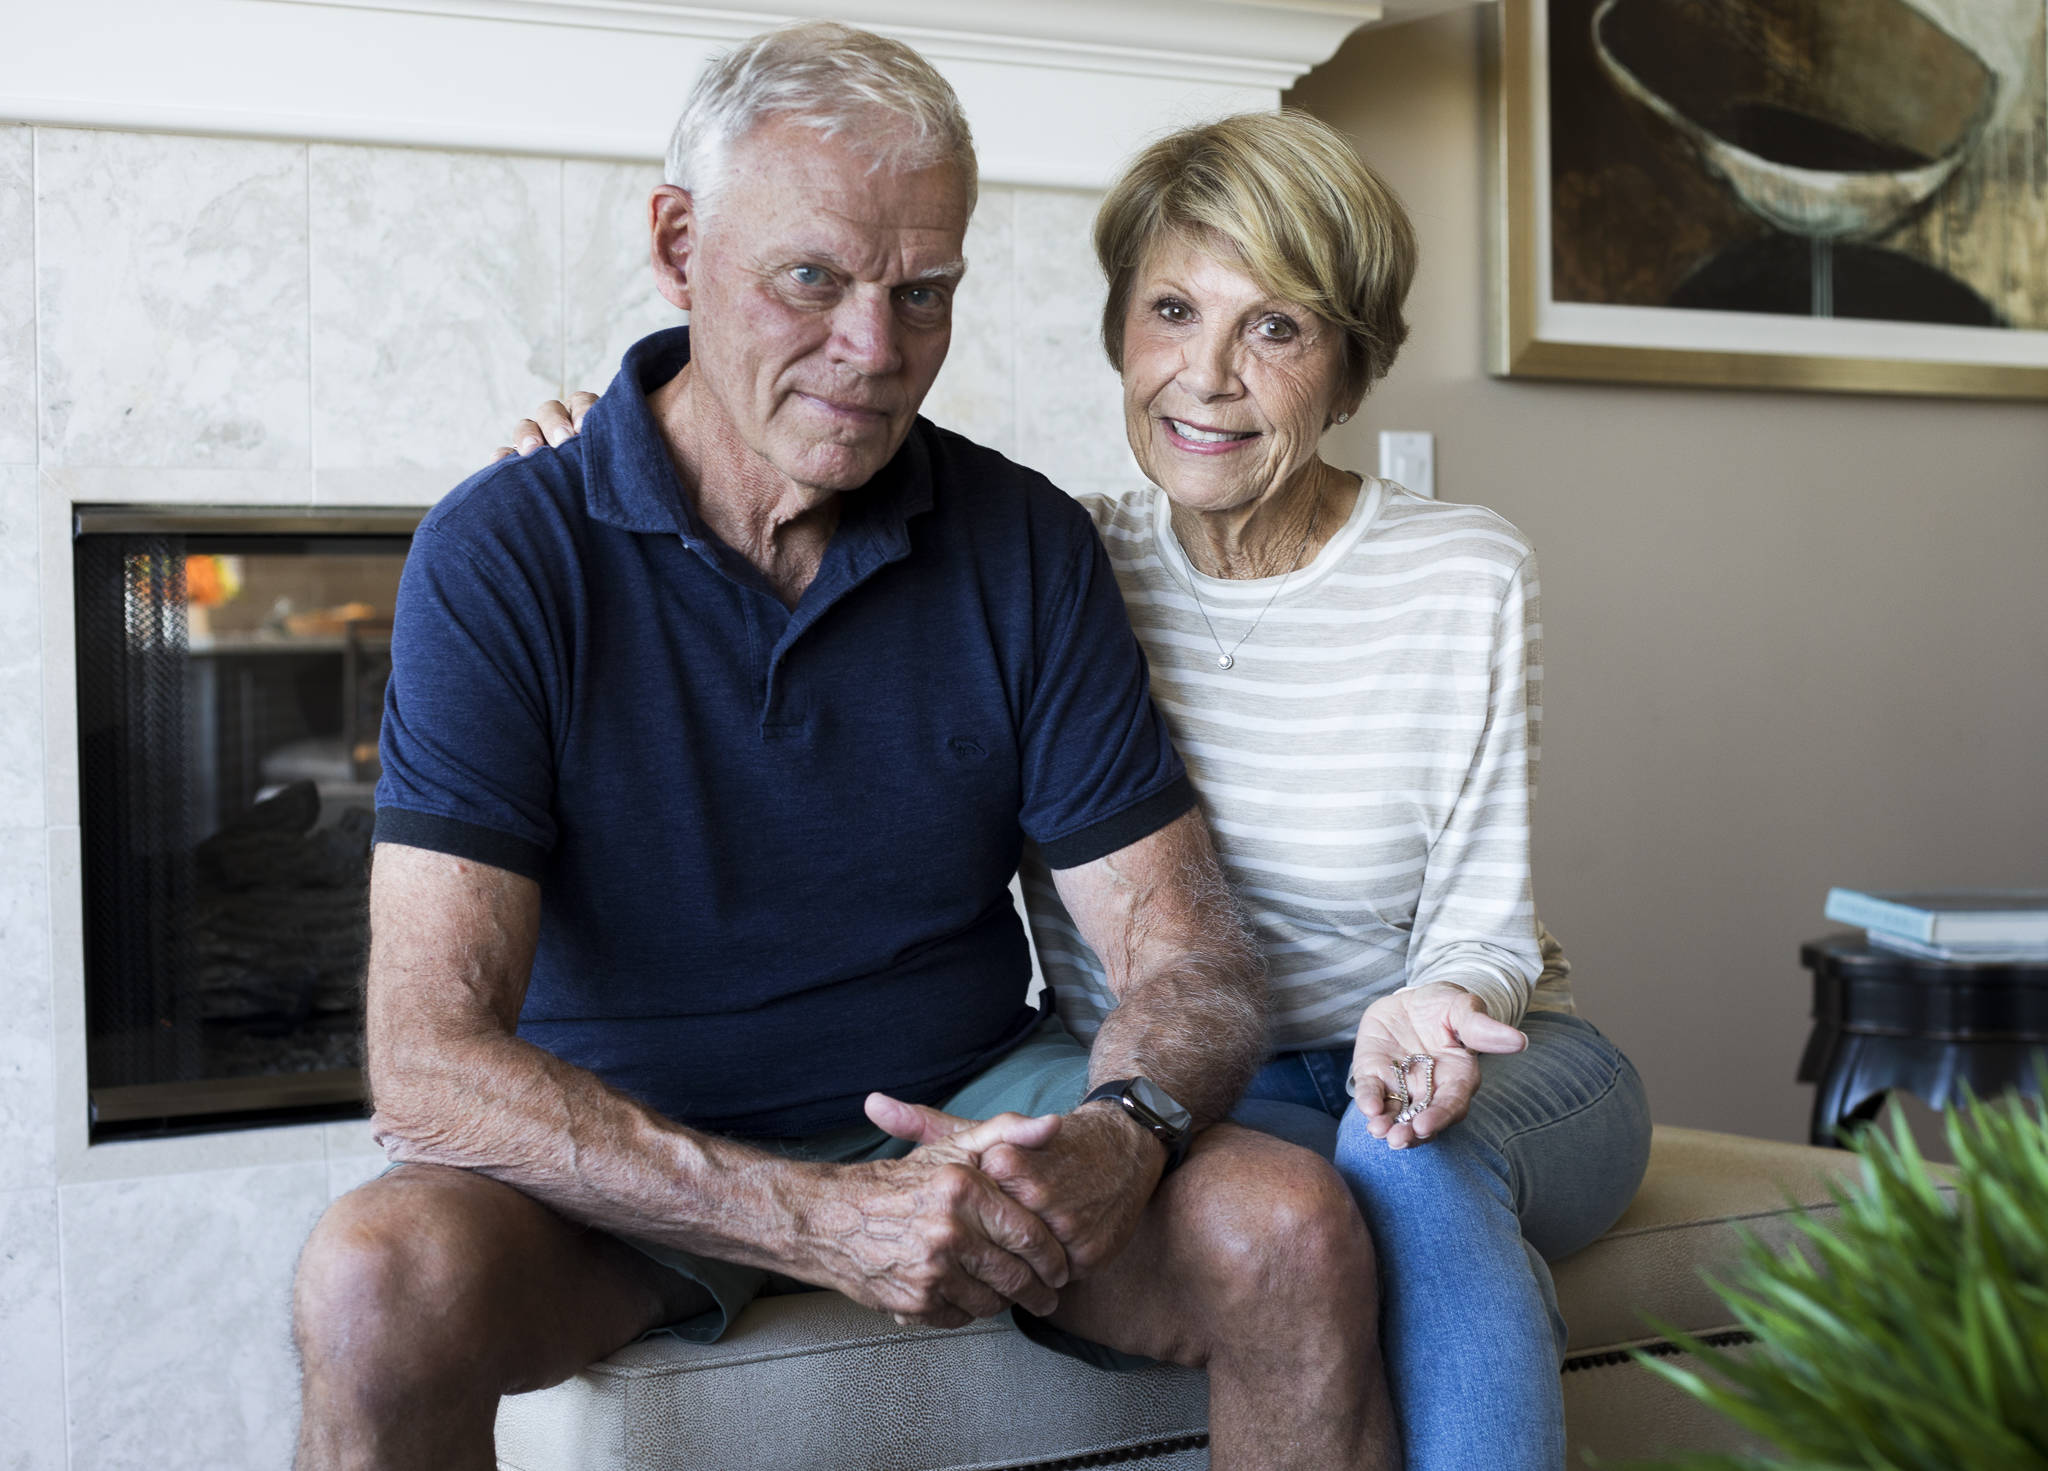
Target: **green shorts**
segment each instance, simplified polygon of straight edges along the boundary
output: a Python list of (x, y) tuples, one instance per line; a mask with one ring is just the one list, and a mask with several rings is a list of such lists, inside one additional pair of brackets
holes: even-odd
[[(1087, 1092), (1088, 1050), (1055, 1016), (1047, 1016), (1030, 1038), (936, 1106), (946, 1112), (977, 1120), (1009, 1111), (1029, 1116), (1067, 1113), (1078, 1105)], [(768, 1270), (736, 1264), (629, 1237), (621, 1238), (640, 1252), (705, 1288), (715, 1305), (689, 1319), (652, 1330), (699, 1342), (717, 1342), (754, 1297), (818, 1290), (814, 1285)], [(791, 1138), (746, 1139), (742, 1142), (793, 1158), (847, 1164), (902, 1157), (913, 1147), (866, 1123), (820, 1135)], [(1013, 1311), (1018, 1328), (1039, 1343), (1104, 1368), (1123, 1370), (1145, 1367), (1154, 1362), (1084, 1340), (1021, 1310)]]

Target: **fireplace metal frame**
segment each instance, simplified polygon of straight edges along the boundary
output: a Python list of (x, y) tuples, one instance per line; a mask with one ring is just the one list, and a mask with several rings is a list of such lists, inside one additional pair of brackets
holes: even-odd
[[(365, 1080), (358, 1068), (340, 1068), (293, 1073), (155, 1083), (86, 1087), (88, 1141), (94, 1144), (169, 1134), (225, 1131), (341, 1120), (361, 1116), (367, 1101)], [(182, 533), (211, 536), (411, 536), (430, 507), (269, 507), (132, 503), (74, 503), (70, 509), (70, 544), (87, 535)], [(70, 695), (79, 698), (75, 680)]]

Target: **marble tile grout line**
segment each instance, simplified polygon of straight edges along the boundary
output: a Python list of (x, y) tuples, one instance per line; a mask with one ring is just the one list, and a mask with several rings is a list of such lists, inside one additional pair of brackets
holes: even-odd
[(316, 475), (319, 462), (315, 383), (316, 357), (314, 343), (314, 332), (316, 319), (313, 226), (313, 191), (311, 175), (311, 142), (301, 145), (305, 206), (304, 212), (306, 279), (306, 405), (308, 414), (306, 433), (308, 479), (312, 484), (312, 499), (317, 504), (320, 500)]
[(1023, 191), (1014, 188), (1009, 190), (1011, 251), (1006, 287), (1009, 297), (1007, 315), (1009, 319), (1008, 368), (1010, 409), (1009, 446), (1011, 453), (1022, 462), (1022, 443), (1021, 364), (1023, 333), (1021, 298), (1022, 221)]
[[(42, 261), (40, 179), (41, 127), (29, 128), (29, 172), (32, 368), (34, 383), (31, 398), (33, 421), (31, 426), (36, 470), (32, 510), (35, 529), (36, 635), (37, 676), (42, 697), (40, 715), (42, 741), (45, 890), (44, 924), (47, 959), (54, 993), (55, 951), (49, 877), (48, 831), (52, 818), (48, 776), (51, 758), (51, 704), (46, 665), (47, 658), (45, 593), (48, 571), (42, 562), (47, 543), (42, 528), (44, 489), (42, 474), (43, 373), (42, 368), (43, 339), (41, 265)], [(55, 1055), (53, 993), (51, 1036), (53, 1068)]]
[(569, 345), (569, 330), (567, 306), (567, 278), (570, 267), (567, 252), (567, 226), (568, 200), (566, 159), (557, 159), (558, 183), (557, 197), (558, 231), (558, 369), (557, 392), (564, 400), (568, 396), (567, 376)]
[(69, 1323), (65, 1263), (65, 1191), (61, 1183), (54, 1188), (55, 1205), (56, 1249), (58, 1281), (58, 1359), (65, 1467), (69, 1469), (74, 1459), (69, 1348)]
[[(45, 585), (44, 538), (40, 533), (43, 496), (44, 414), (42, 236), (43, 217), (40, 171), (43, 127), (30, 128), (29, 190), (34, 387), (35, 505), (38, 523), (36, 573), (39, 594)], [(73, 1460), (70, 1368), (65, 1283), (64, 1191), (61, 1178), (52, 1178), (57, 1274), (57, 1353), (64, 1466), (69, 1467)], [(48, 685), (45, 680), (42, 716), (45, 777), (43, 837), (44, 885), (43, 922), (48, 973), (52, 990), (48, 1035), (53, 1068), (56, 1054), (56, 938), (54, 932), (55, 898), (49, 836), (51, 826), (47, 786), (51, 736), (51, 712)], [(44, 652), (44, 599), (39, 595), (36, 617), (39, 666)], [(54, 1100), (50, 1126), (55, 1127)]]
[(34, 421), (31, 427), (38, 473), (38, 506), (41, 494), (40, 474), (42, 465), (44, 409), (42, 293), (42, 211), (40, 193), (40, 161), (43, 127), (30, 127), (29, 175), (31, 284), (32, 359), (35, 382), (32, 398)]

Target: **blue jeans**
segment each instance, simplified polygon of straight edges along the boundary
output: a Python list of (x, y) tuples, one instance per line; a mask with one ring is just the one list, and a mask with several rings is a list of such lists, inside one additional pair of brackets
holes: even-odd
[(1331, 1157), (1356, 1198), (1374, 1240), (1380, 1263), (1383, 1351), (1409, 1471), (1559, 1471), (1566, 1463), (1559, 1367), (1567, 1340), (1546, 1259), (1568, 1255), (1602, 1234), (1630, 1203), (1647, 1165), (1651, 1125), (1644, 1089), (1632, 1065), (1595, 1027), (1577, 1016), (1532, 1012), (1521, 1022), (1531, 1044), (1519, 1054), (1481, 1057), (1481, 1081), (1465, 1120), (1429, 1141), (1396, 1152), (1372, 1137), (1346, 1093), (1350, 1049), (1280, 1054), (1260, 1072), (1233, 1118)]

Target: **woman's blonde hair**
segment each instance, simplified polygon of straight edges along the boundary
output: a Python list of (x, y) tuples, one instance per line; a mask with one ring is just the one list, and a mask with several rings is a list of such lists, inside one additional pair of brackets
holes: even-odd
[(1176, 132), (1144, 149), (1112, 186), (1095, 219), (1094, 246), (1109, 286), (1102, 327), (1103, 344), (1113, 366), (1122, 369), (1124, 323), (1136, 274), (1151, 246), (1170, 234), (1227, 242), (1262, 289), (1307, 308), (1346, 333), (1347, 387), (1361, 394), (1386, 374), (1409, 331), (1402, 310), (1418, 256), (1413, 227), (1397, 196), (1334, 128), (1300, 111), (1243, 114)]

